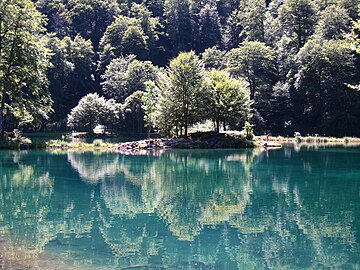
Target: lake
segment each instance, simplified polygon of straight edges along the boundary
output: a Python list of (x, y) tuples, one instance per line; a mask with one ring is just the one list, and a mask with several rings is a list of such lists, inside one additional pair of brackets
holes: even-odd
[(113, 153), (90, 153), (31, 151), (26, 152), (10, 151), (0, 151), (0, 269), (329, 269), (360, 269), (360, 147), (296, 148), (286, 147), (266, 152), (261, 149), (249, 150), (188, 150), (168, 151), (146, 155), (124, 155)]

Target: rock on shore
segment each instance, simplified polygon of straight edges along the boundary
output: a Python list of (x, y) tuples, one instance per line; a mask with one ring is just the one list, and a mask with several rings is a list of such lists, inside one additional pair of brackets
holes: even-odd
[(228, 148), (253, 148), (255, 145), (253, 141), (247, 140), (240, 135), (224, 133), (207, 132), (205, 133), (198, 133), (192, 134), (187, 138), (161, 139), (150, 139), (131, 142), (127, 142), (118, 144), (111, 147), (111, 150), (126, 151), (151, 150), (174, 149), (205, 149)]

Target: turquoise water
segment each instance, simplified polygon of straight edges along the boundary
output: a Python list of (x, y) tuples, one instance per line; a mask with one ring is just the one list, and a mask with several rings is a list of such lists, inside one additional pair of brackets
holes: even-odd
[(330, 269), (360, 269), (360, 148), (338, 148), (302, 149), (296, 152), (292, 147), (266, 152), (259, 150), (217, 150), (169, 151), (152, 155), (129, 156), (112, 153), (51, 153), (43, 151), (16, 152), (6, 151), (0, 152), (0, 269), (21, 269), (26, 267), (40, 269)]

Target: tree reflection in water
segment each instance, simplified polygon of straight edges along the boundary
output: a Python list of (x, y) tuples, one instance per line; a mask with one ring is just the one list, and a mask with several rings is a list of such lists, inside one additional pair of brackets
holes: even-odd
[[(56, 235), (51, 225), (46, 221), (46, 217), (49, 212), (53, 192), (54, 180), (47, 171), (37, 170), (36, 165), (36, 161), (31, 164), (21, 161), (27, 156), (27, 152), (7, 152), (6, 155), (1, 155), (0, 168), (1, 168), (0, 183), (0, 237), (5, 239), (7, 244), (7, 249), (3, 251), (5, 256), (17, 259), (19, 255), (24, 259), (30, 259), (42, 252), (46, 244), (57, 236)], [(25, 249), (28, 252), (20, 252)]]
[[(356, 236), (359, 232), (359, 183), (353, 179), (358, 173), (351, 164), (360, 162), (358, 153), (311, 150), (297, 152), (290, 148), (270, 152), (268, 156), (260, 150), (249, 151), (233, 150), (166, 151), (157, 156), (128, 156), (116, 154), (76, 153), (53, 155), (46, 153), (30, 153), (7, 152), (1, 155), (0, 226), (0, 236), (13, 243), (14, 247), (25, 247), (37, 255), (49, 250), (59, 250), (71, 264), (109, 267), (147, 267), (247, 269), (264, 268), (314, 268), (329, 267), (342, 268), (359, 266), (359, 241)], [(77, 180), (79, 176), (83, 182)]]

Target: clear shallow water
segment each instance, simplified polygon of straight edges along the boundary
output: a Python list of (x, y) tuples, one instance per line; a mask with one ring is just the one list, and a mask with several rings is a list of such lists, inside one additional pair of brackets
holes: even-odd
[(0, 151), (0, 269), (21, 269), (27, 267), (46, 269), (326, 269), (358, 269), (360, 265), (360, 148), (341, 148), (303, 149), (298, 152), (290, 147), (265, 153), (260, 150), (217, 150), (169, 151), (157, 156), (125, 156), (120, 154), (25, 152)]

